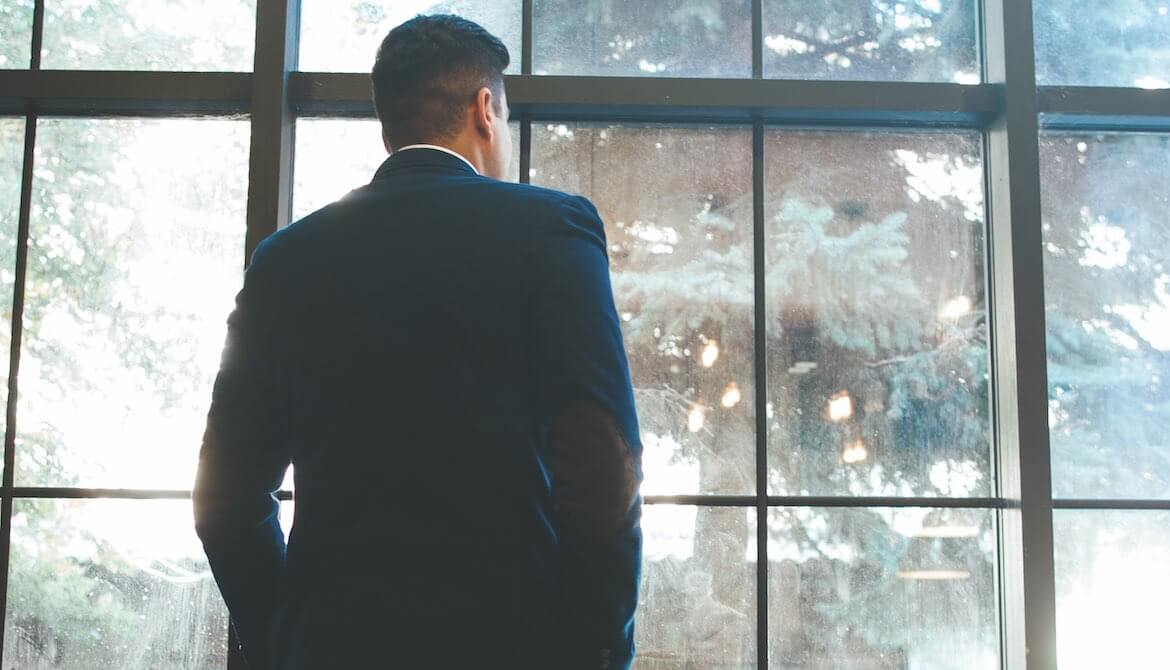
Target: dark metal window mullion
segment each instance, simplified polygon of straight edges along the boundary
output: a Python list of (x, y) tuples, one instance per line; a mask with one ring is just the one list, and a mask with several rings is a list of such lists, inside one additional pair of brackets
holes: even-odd
[(288, 95), (289, 73), (296, 68), (300, 0), (258, 0), (257, 4), (254, 72), (252, 76), (251, 131), (246, 249), (247, 261), (262, 240), (288, 223), (291, 215), (293, 150), (294, 146), (294, 119)]
[[(26, 487), (16, 486), (5, 491), (15, 499), (75, 499), (150, 500), (189, 500), (193, 496), (190, 489), (142, 489), (108, 488), (54, 487)], [(292, 500), (292, 491), (282, 490), (274, 494), (278, 500), (285, 501)]]
[[(1003, 475), (1001, 470), (998, 397), (999, 381), (997, 373), (997, 341), (996, 330), (997, 307), (995, 303), (993, 270), (995, 266), (991, 241), (992, 202), (991, 193), (991, 154), (989, 148), (990, 123), (988, 127), (980, 128), (981, 142), (983, 210), (984, 214), (984, 237), (983, 260), (985, 267), (983, 274), (984, 290), (987, 297), (987, 315), (989, 332), (987, 358), (990, 391), (986, 400), (991, 430), (990, 446), (991, 478), (991, 494), (999, 503), (992, 513), (995, 542), (993, 566), (994, 601), (996, 616), (996, 637), (999, 669), (1004, 670), (1008, 668), (1007, 624), (1008, 616), (1005, 609), (1008, 600), (1005, 596), (1005, 576), (1012, 572), (1005, 565), (1006, 560), (1004, 523), (1006, 504), (1004, 497)], [(982, 5), (976, 5), (976, 35), (977, 55), (980, 71), (980, 81), (985, 83), (989, 80), (987, 24)]]
[(758, 669), (768, 669), (768, 589), (769, 567), (767, 550), (768, 544), (768, 519), (769, 501), (768, 497), (767, 434), (767, 379), (766, 256), (765, 251), (766, 229), (764, 202), (764, 126), (761, 119), (753, 122), (752, 155), (754, 299), (754, 363), (756, 450), (757, 570), (757, 641)]
[[(757, 610), (757, 669), (767, 670), (769, 663), (769, 597), (768, 522), (767, 399), (766, 256), (765, 252), (766, 230), (764, 202), (765, 187), (764, 164), (764, 125), (760, 113), (755, 113), (752, 123), (752, 159), (754, 318), (754, 354), (756, 482), (757, 554), (756, 606)], [(753, 79), (761, 79), (763, 75), (763, 0), (751, 0), (751, 70)]]
[(1170, 499), (1058, 499), (1053, 500), (1053, 509), (1086, 511), (1093, 510), (1132, 511), (1170, 511)]
[[(522, 40), (521, 75), (532, 75), (533, 64), (534, 0), (523, 0), (522, 7)], [(531, 141), (532, 121), (531, 114), (527, 109), (521, 114), (520, 122), (519, 183), (531, 183)]]
[(533, 63), (534, 45), (533, 41), (534, 27), (534, 0), (523, 0), (522, 5), (521, 64), (521, 75), (529, 75), (533, 73)]
[[(1008, 503), (1000, 498), (978, 497), (967, 498), (947, 497), (898, 497), (808, 496), (765, 496), (767, 508), (846, 508), (905, 509), (909, 508), (994, 510), (1007, 508)], [(190, 500), (192, 492), (188, 489), (157, 489), (16, 486), (4, 491), (15, 499), (105, 499), (128, 500)], [(685, 494), (681, 495), (648, 495), (644, 497), (645, 504), (708, 507), (732, 507), (753, 508), (759, 503), (759, 496), (751, 494), (736, 495)], [(1058, 508), (1073, 509), (1137, 509), (1170, 510), (1170, 500), (1144, 499), (1113, 499), (1087, 500), (1059, 499), (1054, 503)], [(274, 494), (281, 501), (292, 501), (294, 492), (290, 490), (281, 490)], [(467, 504), (476, 504), (479, 500), (474, 496), (465, 496)]]
[(1047, 367), (1039, 157), (1039, 102), (1035, 76), (1032, 0), (984, 0), (984, 62), (987, 81), (1001, 88), (1001, 109), (986, 133), (986, 170), (990, 220), (989, 235), (995, 394), (995, 435), (998, 495), (1005, 499), (1005, 508), (999, 512), (1002, 665), (1009, 670), (1056, 670), (1056, 622), (1051, 460), (1047, 415)]
[[(295, 140), (294, 118), (288, 92), (289, 73), (297, 68), (300, 10), (300, 0), (258, 0), (256, 10), (255, 55), (252, 78), (250, 155), (244, 264), (248, 263), (259, 244), (268, 236), (290, 222), (292, 210), (293, 155)], [(246, 670), (247, 664), (243, 656), (233, 627), (229, 626), (227, 670)]]
[(752, 59), (752, 79), (763, 79), (763, 0), (752, 0), (752, 15), (751, 19), (752, 27), (752, 45), (751, 49)]
[[(27, 269), (37, 123), (36, 104), (30, 102), (27, 106), (29, 113), (25, 117), (25, 127), (14, 275), (9, 367), (8, 374), (8, 395), (6, 401), (6, 422), (4, 438), (2, 490), (0, 500), (0, 658), (3, 658), (7, 617), (9, 573), (13, 507), (13, 494), (18, 396), (18, 378), (23, 332), (23, 318)], [(35, 0), (34, 5), (30, 63), (30, 71), (40, 71), (45, 4), (44, 0)]]
[(525, 113), (521, 115), (520, 128), (520, 136), (519, 183), (527, 184), (531, 182), (531, 140), (532, 122), (529, 114)]
[[(506, 77), (511, 106), (542, 118), (571, 120), (749, 124), (760, 113), (768, 122), (800, 126), (962, 128), (988, 128), (1004, 103), (1002, 85), (971, 84), (755, 79), (710, 79), (510, 75)], [(199, 115), (221, 116), (248, 113), (252, 88), (251, 72), (167, 72), (48, 70), (0, 70), (0, 115), (24, 116), (33, 105), (41, 115), (80, 117), (169, 117)], [(1162, 132), (1170, 129), (1170, 90), (1063, 86), (1043, 86), (1038, 88), (1043, 127), (1060, 130)], [(294, 72), (290, 76), (291, 97), (299, 116), (374, 118), (367, 74)]]

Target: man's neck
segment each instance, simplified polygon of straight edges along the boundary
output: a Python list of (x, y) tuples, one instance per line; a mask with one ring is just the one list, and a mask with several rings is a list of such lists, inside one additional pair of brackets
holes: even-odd
[(400, 148), (394, 152), (397, 153), (409, 150), (422, 149), (428, 149), (440, 151), (456, 157), (465, 162), (478, 175), (482, 173), (468, 158), (458, 151), (454, 149), (440, 145), (420, 143), (405, 146)]

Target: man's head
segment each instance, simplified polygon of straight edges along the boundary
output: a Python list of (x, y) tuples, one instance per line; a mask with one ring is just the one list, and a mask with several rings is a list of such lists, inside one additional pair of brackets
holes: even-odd
[(503, 73), (510, 61), (508, 50), (501, 41), (473, 22), (451, 15), (418, 16), (392, 30), (380, 45), (371, 76), (376, 110), (382, 125), (385, 144), (389, 152), (413, 144), (434, 144), (456, 150), (486, 175), (501, 179), (507, 174), (512, 151)]

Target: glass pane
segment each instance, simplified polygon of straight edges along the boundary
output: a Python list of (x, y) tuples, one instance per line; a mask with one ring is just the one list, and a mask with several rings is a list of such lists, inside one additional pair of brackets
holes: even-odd
[[(22, 177), (25, 125), (24, 118), (0, 118), (0, 376), (0, 403), (7, 407), (8, 355), (11, 344), (11, 330), (17, 236)], [(0, 419), (0, 434), (6, 431), (6, 413)]]
[(174, 70), (227, 71), (249, 71), (253, 69), (255, 22), (255, 0), (46, 0), (42, 65), (51, 69)]
[(124, 670), (221, 670), (226, 667), (228, 615), (192, 527), (190, 501), (91, 500), (87, 501), (17, 500), (14, 505), (7, 614), (3, 664), (7, 668), (70, 670), (117, 668)]
[(615, 295), (628, 350), (645, 449), (645, 494), (746, 493), (755, 492), (754, 449), (752, 215), (750, 130), (734, 128), (607, 127), (550, 124), (533, 127), (532, 182), (589, 197), (599, 209), (606, 226)]
[(1170, 214), (1170, 197), (1165, 186), (1170, 182), (1170, 135), (1132, 135), (1048, 134), (1041, 141), (1050, 430), (1054, 494), (1059, 497), (1170, 497)]
[(974, 133), (871, 133), (774, 131), (765, 139), (769, 459), (769, 490), (774, 494), (803, 495), (989, 496), (991, 482), (988, 360), (985, 278), (985, 233), (980, 138)]
[(908, 0), (900, 3), (877, 0), (764, 0), (764, 74), (771, 78), (977, 83), (981, 80), (979, 63), (976, 0)]
[(534, 73), (552, 75), (751, 77), (751, 0), (656, 0), (652, 2), (614, 2), (607, 0), (534, 0)]
[(34, 0), (5, 0), (0, 6), (0, 69), (27, 69), (30, 65), (33, 14)]
[(791, 670), (819, 670), (824, 668), (970, 670), (999, 668), (996, 584), (996, 534), (993, 512), (981, 510), (913, 509), (799, 509), (772, 510), (769, 515), (769, 667)]
[(702, 508), (666, 505), (649, 505), (644, 508), (643, 530), (645, 539), (642, 588), (636, 623), (637, 667), (641, 670), (742, 670), (756, 667), (756, 579), (755, 508)]
[[(299, 119), (296, 128), (296, 140), (293, 201), (293, 219), (297, 220), (346, 195), (349, 191), (368, 184), (387, 156), (382, 140), (380, 123), (375, 119)], [(510, 123), (514, 150), (509, 181), (519, 182), (519, 122)]]
[(293, 219), (297, 220), (338, 199), (354, 189), (368, 184), (379, 166), (388, 157), (382, 141), (380, 123), (375, 119), (299, 119), (296, 123), (293, 204)]
[(1170, 598), (1170, 513), (1161, 511), (1085, 511), (1057, 510), (1054, 515), (1055, 564), (1057, 584), (1057, 623), (1059, 667), (1063, 670), (1098, 670), (1102, 668), (1154, 669), (1166, 666), (1164, 605)]
[(1170, 88), (1170, 3), (1165, 0), (1115, 0), (1108, 2), (1077, 0), (1034, 0), (1037, 81), (1042, 85), (1077, 85)]
[(521, 31), (522, 19), (521, 0), (302, 0), (299, 69), (303, 71), (338, 72), (368, 72), (372, 69), (377, 51), (382, 41), (391, 29), (420, 14), (450, 13), (462, 16), (479, 24), (505, 43), (512, 57), (508, 73), (519, 74), (521, 66)]
[(249, 146), (249, 123), (235, 120), (105, 120), (57, 119), (39, 121), (25, 312), (16, 477), (20, 484), (182, 489), (192, 486), (198, 449), (233, 298), (242, 281)]

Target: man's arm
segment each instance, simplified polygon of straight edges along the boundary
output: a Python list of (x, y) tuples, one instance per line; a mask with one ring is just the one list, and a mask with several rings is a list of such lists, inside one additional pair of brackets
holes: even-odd
[(278, 490), (290, 461), (284, 439), (286, 385), (282, 380), (276, 349), (275, 305), (281, 293), (261, 246), (255, 255), (229, 320), (227, 340), (215, 385), (200, 457), (194, 492), (195, 526), (230, 613), (245, 656), (253, 670), (273, 668), (275, 607), (283, 571), (286, 545), (278, 520), (279, 505), (273, 493)]
[(544, 460), (550, 476), (561, 564), (561, 582), (568, 614), (570, 639), (565, 668), (571, 670), (624, 669), (632, 663), (634, 616), (638, 597), (641, 562), (640, 498), (636, 492), (640, 481), (641, 448), (628, 364), (612, 293), (603, 225), (594, 207), (584, 198), (569, 198), (562, 202), (559, 220), (536, 248), (537, 278), (534, 305), (534, 337), (536, 388), (547, 432)]

